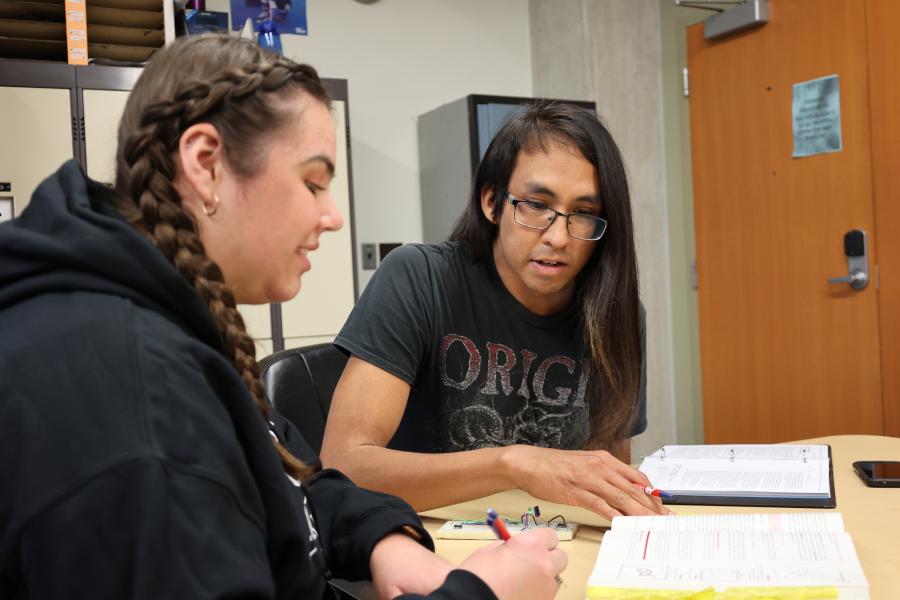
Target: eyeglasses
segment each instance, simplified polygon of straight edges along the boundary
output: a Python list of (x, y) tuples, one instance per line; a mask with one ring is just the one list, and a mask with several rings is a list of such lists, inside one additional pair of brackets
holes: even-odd
[(528, 228), (544, 230), (550, 227), (558, 216), (565, 217), (568, 234), (574, 238), (589, 241), (600, 240), (607, 228), (608, 223), (605, 219), (591, 215), (579, 213), (564, 213), (556, 210), (539, 201), (519, 199), (508, 193), (506, 197), (514, 209), (514, 218), (516, 222)]

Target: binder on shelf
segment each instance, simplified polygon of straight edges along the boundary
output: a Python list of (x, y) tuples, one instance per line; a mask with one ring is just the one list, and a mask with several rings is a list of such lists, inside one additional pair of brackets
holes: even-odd
[(65, 21), (67, 52), (67, 63), (77, 65), (88, 65), (88, 45), (87, 34), (86, 5), (84, 0), (65, 0), (64, 4), (65, 10)]
[(664, 446), (643, 460), (639, 469), (646, 474), (654, 487), (670, 493), (673, 497), (662, 501), (667, 504), (715, 505), (820, 508), (834, 508), (836, 503), (830, 445), (744, 444), (740, 445), (670, 445)]

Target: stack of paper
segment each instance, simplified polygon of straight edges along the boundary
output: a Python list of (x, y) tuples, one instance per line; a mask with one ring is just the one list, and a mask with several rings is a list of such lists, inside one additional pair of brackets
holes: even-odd
[(595, 566), (588, 582), (587, 597), (592, 600), (629, 597), (628, 593), (643, 591), (642, 599), (678, 597), (675, 592), (709, 590), (732, 597), (746, 588), (766, 589), (789, 588), (794, 593), (805, 591), (809, 593), (790, 597), (813, 598), (869, 599), (868, 584), (849, 535), (844, 529), (843, 520), (839, 513), (793, 513), (789, 514), (753, 514), (616, 517), (609, 532), (604, 534)]

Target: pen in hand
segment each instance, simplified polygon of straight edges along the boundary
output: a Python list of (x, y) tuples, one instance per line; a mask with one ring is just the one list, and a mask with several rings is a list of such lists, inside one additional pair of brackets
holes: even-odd
[[(503, 520), (499, 518), (497, 513), (494, 509), (490, 508), (487, 511), (487, 525), (492, 528), (499, 539), (505, 542), (510, 539), (510, 535)], [(559, 575), (555, 575), (555, 579), (558, 584), (562, 585), (563, 581)]]
[(497, 513), (494, 509), (490, 508), (487, 511), (487, 525), (493, 529), (498, 538), (503, 541), (506, 541), (510, 539), (510, 535), (502, 519), (499, 518)]
[(635, 484), (638, 488), (642, 490), (646, 495), (658, 497), (662, 499), (670, 499), (675, 498), (673, 494), (658, 489), (651, 486), (643, 486), (639, 484)]

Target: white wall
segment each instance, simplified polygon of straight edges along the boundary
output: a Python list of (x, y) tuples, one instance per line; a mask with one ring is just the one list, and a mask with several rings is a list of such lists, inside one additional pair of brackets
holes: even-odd
[[(308, 36), (282, 35), (285, 56), (314, 65), (323, 77), (348, 79), (353, 178), (358, 258), (360, 242), (421, 242), (422, 236), (416, 129), (416, 116), (470, 93), (527, 96), (532, 94), (528, 0), (383, 0), (367, 5), (351, 0), (307, 0)], [(360, 271), (360, 285), (367, 283), (372, 271)], [(224, 10), (217, 0), (206, 3), (210, 10)]]

